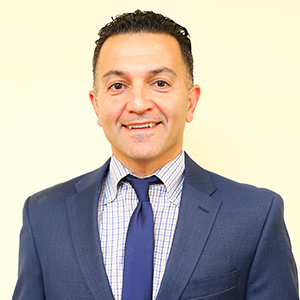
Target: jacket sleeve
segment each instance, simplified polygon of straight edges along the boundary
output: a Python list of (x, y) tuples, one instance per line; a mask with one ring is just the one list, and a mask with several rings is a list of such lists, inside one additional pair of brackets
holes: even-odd
[(299, 299), (298, 290), (298, 282), (296, 265), (292, 254), (290, 240), (286, 228), (283, 215), (283, 199), (275, 193), (263, 227), (251, 268), (248, 279), (247, 293), (246, 300), (265, 300), (269, 299), (276, 300), (295, 300)]
[(30, 222), (29, 208), (30, 202), (30, 198), (28, 198), (24, 205), (23, 212), (23, 226), (20, 235), (19, 262), (18, 280), (15, 289), (13, 296), (13, 300), (26, 300), (30, 299), (39, 300), (45, 300), (44, 289), (42, 272), (38, 254), (36, 250), (34, 238)]

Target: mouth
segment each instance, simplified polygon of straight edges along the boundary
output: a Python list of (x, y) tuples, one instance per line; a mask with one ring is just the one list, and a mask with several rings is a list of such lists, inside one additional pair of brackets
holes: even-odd
[(156, 126), (162, 122), (156, 122), (158, 123), (152, 122), (148, 123), (140, 124), (124, 125), (123, 126), (129, 129), (142, 129), (151, 128)]

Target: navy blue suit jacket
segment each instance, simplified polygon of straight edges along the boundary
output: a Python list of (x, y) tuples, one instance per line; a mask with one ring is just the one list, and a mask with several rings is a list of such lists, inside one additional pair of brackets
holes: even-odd
[[(244, 299), (255, 300), (299, 300), (297, 272), (288, 235), (283, 218), (283, 203), (281, 197), (271, 191), (237, 183), (202, 169), (186, 155), (186, 163), (185, 178), (179, 215), (171, 250), (157, 299), (162, 300), (190, 299), (209, 300), (240, 300)], [(20, 247), (19, 276), (13, 298), (15, 300), (66, 300), (70, 299), (91, 300), (114, 300), (103, 262), (98, 231), (97, 218), (98, 199), (102, 181), (108, 169), (109, 160), (104, 166), (90, 173), (38, 193), (26, 200), (24, 208), (23, 227), (20, 236)]]

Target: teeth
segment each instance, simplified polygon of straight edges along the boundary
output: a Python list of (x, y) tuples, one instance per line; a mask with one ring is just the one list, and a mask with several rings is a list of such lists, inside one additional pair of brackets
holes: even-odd
[(146, 124), (141, 124), (131, 125), (125, 126), (128, 127), (130, 129), (137, 129), (146, 128), (150, 127), (150, 128), (158, 124), (156, 123), (144, 123)]

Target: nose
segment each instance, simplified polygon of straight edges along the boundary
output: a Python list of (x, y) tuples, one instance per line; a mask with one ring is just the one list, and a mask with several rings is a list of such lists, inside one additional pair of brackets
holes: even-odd
[(150, 98), (147, 92), (147, 88), (140, 85), (132, 87), (130, 92), (128, 95), (128, 99), (126, 107), (127, 110), (132, 113), (141, 114), (148, 110), (149, 110), (153, 107), (153, 103)]

